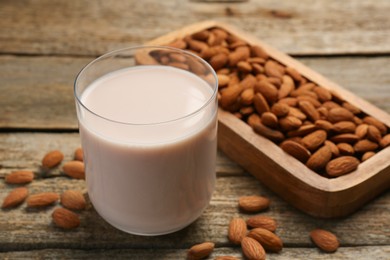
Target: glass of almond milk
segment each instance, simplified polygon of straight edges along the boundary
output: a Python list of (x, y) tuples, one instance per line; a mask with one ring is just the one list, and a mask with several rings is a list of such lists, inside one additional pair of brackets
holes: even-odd
[(187, 226), (200, 216), (209, 203), (215, 186), (215, 174), (217, 131), (217, 77), (212, 68), (202, 59), (191, 53), (174, 48), (145, 46), (124, 49), (107, 53), (88, 64), (79, 74), (76, 79), (74, 89), (79, 126), (86, 170), (86, 182), (90, 199), (97, 212), (109, 223), (119, 229), (129, 233), (141, 235), (159, 235), (174, 232)]

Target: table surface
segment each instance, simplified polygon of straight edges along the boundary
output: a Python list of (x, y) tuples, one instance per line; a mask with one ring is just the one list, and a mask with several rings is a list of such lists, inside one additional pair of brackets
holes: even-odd
[[(36, 180), (28, 185), (30, 193), (45, 191), (61, 192), (68, 189), (85, 189), (85, 182), (64, 177), (58, 168), (44, 175), (40, 168), (40, 160), (47, 151), (58, 149), (65, 153), (65, 161), (71, 160), (75, 149), (80, 146), (72, 88), (75, 75), (87, 63), (100, 54), (121, 47), (137, 45), (189, 24), (210, 19), (232, 24), (296, 58), (305, 64), (386, 111), (390, 113), (390, 0), (337, 1), (321, 0), (256, 0), (233, 3), (228, 1), (146, 0), (141, 1), (33, 0), (1, 0), (0, 8), (0, 178), (19, 168), (35, 171)], [(58, 205), (41, 210), (28, 210), (25, 204), (15, 209), (0, 211), (0, 258), (79, 258), (184, 259), (188, 248), (194, 244), (206, 241), (213, 241), (217, 246), (210, 259), (220, 255), (232, 255), (242, 258), (241, 250), (227, 240), (227, 226), (233, 216), (249, 217), (237, 210), (237, 199), (244, 195), (264, 195), (272, 200), (271, 208), (262, 214), (275, 218), (278, 223), (277, 234), (283, 239), (284, 247), (280, 254), (268, 254), (268, 259), (390, 259), (390, 191), (385, 192), (353, 214), (345, 218), (332, 220), (313, 218), (293, 208), (219, 151), (218, 156), (216, 189), (209, 207), (199, 219), (184, 230), (168, 235), (156, 237), (144, 237), (126, 234), (112, 227), (99, 217), (91, 205), (80, 213), (81, 227), (71, 231), (63, 231), (55, 227), (51, 220), (51, 213)], [(342, 246), (333, 255), (320, 252), (310, 241), (309, 233), (313, 228), (322, 228), (335, 232)], [(14, 187), (0, 180), (0, 201)]]

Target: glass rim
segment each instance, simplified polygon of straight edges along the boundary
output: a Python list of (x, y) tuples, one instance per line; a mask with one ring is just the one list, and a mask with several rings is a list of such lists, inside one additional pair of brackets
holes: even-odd
[[(218, 79), (217, 75), (215, 71), (209, 63), (200, 57), (188, 51), (177, 48), (167, 46), (151, 45), (141, 45), (139, 46), (127, 47), (114, 50), (110, 51), (99, 56), (91, 61), (82, 68), (78, 73), (74, 81), (74, 85), (73, 90), (76, 101), (82, 108), (86, 110), (90, 113), (104, 120), (114, 123), (123, 125), (144, 126), (162, 125), (163, 124), (173, 123), (188, 118), (192, 117), (204, 110), (213, 100), (216, 100), (216, 96), (218, 92)], [(190, 113), (180, 117), (169, 120), (157, 122), (147, 123), (135, 123), (119, 121), (108, 118), (98, 114), (88, 108), (80, 99), (77, 93), (77, 84), (80, 78), (84, 73), (87, 70), (97, 62), (103, 59), (114, 55), (121, 52), (137, 50), (138, 49), (161, 49), (170, 50), (183, 53), (193, 57), (199, 61), (209, 69), (215, 80), (215, 87), (212, 94), (205, 102), (201, 107)], [(159, 66), (167, 66), (165, 65), (156, 65)], [(184, 70), (188, 72), (190, 71)]]

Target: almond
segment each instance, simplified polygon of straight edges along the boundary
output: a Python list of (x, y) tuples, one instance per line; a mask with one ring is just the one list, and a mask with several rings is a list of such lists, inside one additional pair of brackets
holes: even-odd
[(192, 38), (196, 40), (204, 41), (207, 40), (210, 34), (211, 33), (207, 30), (202, 30), (202, 31), (194, 33), (193, 35), (192, 33)]
[(241, 98), (240, 102), (244, 105), (251, 105), (253, 103), (254, 95), (254, 90), (251, 88), (250, 88), (243, 90), (241, 93)]
[(261, 121), (264, 125), (272, 128), (276, 128), (278, 125), (278, 119), (275, 114), (274, 114), (270, 112), (264, 112), (261, 116)]
[(202, 242), (204, 243), (197, 244), (191, 247), (188, 252), (187, 255), (188, 258), (186, 259), (193, 260), (198, 260), (206, 257), (211, 254), (214, 249), (215, 245), (214, 243), (210, 242)]
[(280, 145), (283, 150), (287, 153), (294, 157), (300, 161), (304, 163), (309, 159), (311, 154), (309, 150), (307, 149), (302, 145), (296, 142), (288, 140), (286, 140)]
[(344, 142), (347, 143), (354, 143), (358, 141), (359, 139), (359, 137), (357, 135), (349, 133), (344, 133), (346, 134), (342, 134), (336, 135), (330, 138), (330, 140), (336, 143)]
[(308, 92), (296, 97), (298, 101), (298, 102), (303, 101), (307, 101), (311, 103), (315, 108), (319, 108), (321, 105), (321, 103), (317, 100), (315, 96), (310, 95), (309, 93), (313, 94), (313, 92)]
[(248, 74), (240, 83), (241, 86), (244, 90), (249, 88), (254, 89), (254, 87), (257, 81), (255, 77), (252, 74)]
[(332, 130), (338, 133), (355, 133), (356, 127), (356, 126), (353, 122), (349, 121), (341, 121), (334, 124), (333, 125)]
[(379, 146), (378, 144), (369, 140), (365, 139), (359, 141), (354, 145), (353, 149), (354, 147), (355, 152), (359, 153), (362, 152), (372, 151), (376, 150)]
[(188, 39), (187, 42), (189, 49), (197, 52), (200, 52), (205, 49), (209, 48), (207, 44), (201, 41), (196, 40), (192, 39)]
[(318, 113), (319, 111), (320, 117), (320, 118), (326, 120), (328, 116), (329, 111), (324, 107), (322, 106), (318, 108), (317, 109)]
[(252, 127), (253, 129), (256, 124), (260, 124), (261, 122), (261, 120), (258, 114), (253, 113), (253, 114), (250, 115), (247, 120), (248, 125)]
[(322, 120), (320, 119), (315, 121), (315, 125), (318, 129), (322, 129), (328, 132), (333, 128), (333, 124), (326, 120)]
[(264, 49), (259, 46), (256, 45), (252, 46), (251, 46), (250, 50), (253, 57), (259, 57), (265, 60), (266, 60), (270, 57), (269, 56), (266, 51), (262, 50)]
[(226, 108), (235, 103), (243, 90), (239, 84), (235, 84), (227, 87), (220, 91), (221, 95), (220, 104), (223, 108)]
[(365, 116), (367, 117), (363, 118), (363, 122), (367, 124), (375, 126), (377, 128), (378, 128), (382, 135), (386, 134), (387, 132), (387, 128), (383, 123), (376, 119), (370, 116)]
[(63, 153), (61, 151), (55, 150), (46, 154), (42, 160), (42, 166), (45, 168), (52, 168), (60, 164), (64, 157)]
[(68, 209), (79, 210), (85, 209), (86, 205), (86, 203), (85, 199), (83, 195), (80, 191), (72, 190), (67, 190), (61, 194), (61, 196), (60, 200), (62, 205)]
[(28, 191), (27, 188), (23, 187), (19, 187), (21, 188), (16, 188), (11, 191), (5, 198), (2, 205), (2, 208), (8, 208), (15, 207), (19, 205), (24, 202), (28, 195)]
[(315, 150), (324, 143), (327, 137), (327, 135), (326, 131), (322, 130), (317, 130), (313, 132), (302, 138), (302, 143), (308, 150), (313, 151)]
[(278, 98), (279, 100), (288, 96), (295, 88), (295, 84), (293, 80), (290, 76), (286, 75), (285, 74), (282, 78), (282, 84), (279, 89), (278, 92)]
[(343, 175), (349, 173), (353, 171), (357, 168), (359, 164), (359, 160), (354, 157), (350, 156), (342, 156), (337, 158), (330, 161), (326, 166), (326, 170), (327, 174), (333, 177), (335, 177)]
[(226, 65), (228, 61), (228, 57), (227, 55), (223, 53), (219, 53), (211, 57), (211, 59), (209, 61), (210, 65), (212, 66), (214, 70), (217, 70), (222, 68)]
[(264, 260), (266, 259), (266, 255), (264, 249), (261, 244), (254, 239), (250, 237), (247, 237), (243, 238), (241, 245), (243, 253), (248, 260)]
[(367, 151), (369, 152), (364, 153), (362, 157), (362, 162), (363, 162), (369, 159), (370, 158), (375, 155), (375, 152), (371, 151)]
[(294, 107), (290, 107), (288, 115), (291, 116), (295, 117), (301, 120), (301, 121), (306, 120), (307, 116), (302, 112), (298, 109)]
[(307, 101), (300, 101), (299, 104), (299, 106), (303, 113), (307, 115), (313, 122), (320, 119), (320, 117), (319, 113), (313, 105), (313, 104)]
[(317, 127), (315, 125), (311, 124), (307, 125), (303, 125), (296, 130), (290, 131), (286, 134), (290, 137), (303, 136), (313, 132), (313, 131), (317, 130)]
[(361, 113), (361, 110), (355, 106), (347, 102), (345, 102), (342, 104), (342, 108), (343, 107), (351, 112), (356, 115), (357, 114)]
[(339, 149), (338, 149), (337, 145), (332, 142), (328, 140), (327, 139), (324, 143), (324, 145), (329, 146), (331, 150), (333, 157), (338, 157), (340, 153)]
[(286, 97), (281, 99), (277, 102), (279, 103), (283, 103), (289, 105), (290, 107), (294, 107), (298, 105), (298, 100), (296, 98), (292, 97)]
[(34, 178), (34, 173), (31, 171), (25, 171), (21, 170), (23, 171), (15, 171), (5, 177), (5, 182), (9, 184), (23, 184), (32, 182)]
[(353, 147), (351, 147), (353, 146), (347, 143), (338, 143), (337, 146), (341, 155), (353, 155), (355, 151)]
[(265, 67), (265, 73), (267, 76), (272, 77), (282, 78), (284, 73), (284, 68), (281, 66), (276, 62), (272, 60), (268, 60), (265, 64), (264, 69)]
[(300, 73), (295, 69), (291, 67), (286, 67), (286, 73), (290, 76), (296, 81), (299, 82), (302, 80), (302, 77)]
[(244, 73), (248, 73), (252, 71), (252, 65), (246, 61), (242, 61), (238, 62), (236, 66), (238, 70), (239, 71)]
[(289, 112), (290, 111), (290, 107), (286, 104), (281, 103), (277, 103), (273, 105), (270, 111), (278, 117), (282, 117), (286, 116)]
[(33, 194), (35, 195), (30, 195), (27, 200), (27, 203), (28, 207), (45, 207), (55, 203), (59, 198), (59, 196), (57, 193), (49, 192), (42, 192), (44, 193)]
[(233, 52), (232, 52), (228, 55), (229, 65), (232, 67), (236, 66), (236, 64), (240, 61), (244, 61), (249, 58), (250, 54), (249, 48), (246, 46), (241, 46), (243, 47), (239, 47)]
[(320, 86), (313, 88), (313, 92), (317, 94), (318, 98), (321, 102), (330, 101), (332, 99), (332, 95), (330, 91), (322, 87), (318, 87)]
[(260, 196), (252, 195), (254, 196), (243, 196), (239, 198), (239, 205), (240, 209), (246, 212), (253, 212), (251, 213), (258, 212), (264, 210), (268, 208), (270, 204), (270, 200), (268, 198)]
[(85, 172), (84, 163), (79, 161), (68, 161), (70, 162), (66, 162), (63, 166), (63, 172), (70, 177), (77, 179), (85, 179)]
[(80, 147), (76, 149), (74, 155), (74, 159), (79, 161), (83, 161), (83, 151), (81, 147)]
[(282, 241), (277, 235), (270, 231), (266, 229), (260, 228), (255, 228), (249, 232), (248, 237), (254, 238), (257, 241), (261, 244), (266, 251), (273, 252), (279, 252), (281, 251), (283, 247), (283, 243)]
[(321, 249), (326, 252), (334, 252), (338, 249), (339, 245), (339, 242), (336, 236), (332, 233), (328, 231), (321, 229), (316, 229), (310, 232), (310, 236), (315, 245), (316, 245)]
[(239, 258), (232, 256), (218, 256), (214, 259), (217, 260), (239, 260)]
[(290, 131), (298, 128), (302, 125), (302, 121), (299, 119), (295, 117), (291, 116), (286, 116), (288, 117), (284, 117), (279, 120), (279, 124), (282, 130), (286, 131)]
[(333, 123), (339, 122), (342, 121), (352, 121), (354, 117), (354, 115), (348, 110), (342, 107), (336, 107), (338, 108), (333, 108), (329, 110), (328, 116), (328, 120)]
[(276, 222), (273, 218), (266, 216), (261, 215), (257, 215), (257, 216), (250, 217), (246, 222), (247, 225), (252, 228), (261, 228), (266, 229), (272, 232), (274, 232), (275, 231), (277, 227), (277, 223)]
[(80, 220), (78, 216), (78, 215), (71, 211), (64, 208), (58, 208), (53, 211), (52, 215), (53, 221), (58, 227), (65, 229), (72, 229), (78, 227), (80, 224)]
[(390, 144), (390, 134), (388, 134), (386, 135), (382, 138), (380, 142), (380, 146), (383, 148), (388, 147)]
[(276, 102), (278, 98), (278, 89), (272, 84), (269, 81), (263, 80), (258, 82), (255, 85), (255, 92), (261, 93), (268, 102), (271, 103)]
[(357, 138), (362, 139), (366, 137), (368, 130), (368, 125), (366, 124), (360, 124), (362, 125), (358, 125), (355, 131), (355, 134), (359, 137)]
[(229, 81), (230, 81), (230, 77), (228, 75), (218, 74), (217, 73), (218, 81), (218, 85), (220, 88), (225, 86), (228, 85)]
[(254, 113), (254, 108), (252, 106), (248, 106), (246, 107), (242, 107), (239, 112), (240, 114), (244, 116), (248, 116)]
[(323, 103), (322, 106), (323, 107), (324, 107), (328, 110), (330, 110), (334, 108), (338, 108), (341, 106), (336, 103), (332, 101), (327, 101)]
[(375, 126), (371, 125), (369, 125), (367, 129), (367, 139), (371, 140), (371, 141), (379, 143), (382, 138), (381, 132)]
[(256, 93), (253, 98), (253, 103), (256, 110), (260, 115), (265, 112), (269, 112), (270, 110), (269, 106), (265, 98), (264, 97), (261, 93)]
[(229, 241), (235, 244), (241, 244), (242, 239), (246, 236), (247, 232), (247, 226), (245, 220), (241, 218), (233, 218), (230, 223), (229, 226), (228, 233), (228, 237)]
[(320, 148), (313, 154), (311, 156), (306, 163), (306, 166), (311, 169), (315, 171), (318, 171), (324, 169), (327, 164), (330, 160), (332, 156), (331, 148), (328, 146), (325, 145)]
[(253, 128), (255, 132), (275, 142), (280, 142), (284, 140), (284, 136), (283, 133), (277, 130), (274, 130), (264, 125), (260, 122), (259, 122), (255, 124), (254, 124)]

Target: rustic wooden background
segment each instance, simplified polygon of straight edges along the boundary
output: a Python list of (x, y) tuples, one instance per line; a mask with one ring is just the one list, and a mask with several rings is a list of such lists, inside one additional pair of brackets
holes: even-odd
[[(41, 157), (49, 150), (60, 149), (66, 154), (65, 160), (71, 160), (74, 151), (80, 144), (72, 88), (75, 76), (85, 64), (104, 52), (121, 47), (137, 45), (189, 24), (210, 19), (226, 22), (252, 34), (282, 51), (292, 55), (305, 64), (390, 113), (390, 0), (339, 1), (335, 0), (251, 0), (239, 3), (178, 0), (165, 1), (149, 0), (138, 1), (36, 0), (0, 0), (0, 178), (16, 169), (30, 169), (36, 173), (36, 179), (29, 187), (30, 193), (85, 188), (84, 182), (63, 177), (58, 169), (45, 174), (39, 168)], [(237, 208), (238, 196), (256, 194), (269, 196), (273, 203), (265, 214), (275, 218), (280, 223), (276, 233), (283, 239), (285, 247), (280, 254), (268, 254), (268, 259), (390, 259), (390, 191), (386, 192), (347, 218), (332, 220), (317, 219), (295, 210), (221, 153), (218, 154), (217, 186), (211, 203), (202, 217), (186, 229), (170, 235), (155, 237), (144, 237), (129, 235), (113, 228), (100, 218), (91, 206), (80, 214), (82, 223), (78, 229), (65, 232), (53, 226), (50, 215), (54, 207), (38, 211), (26, 209), (25, 205), (12, 210), (1, 210), (0, 215), (0, 258), (79, 258), (184, 259), (188, 248), (193, 244), (209, 240), (216, 243), (216, 249), (210, 258), (226, 254), (242, 257), (239, 248), (227, 241), (227, 225), (233, 216), (242, 215)], [(333, 231), (340, 238), (341, 248), (334, 254), (321, 253), (310, 241), (308, 234), (316, 226)], [(0, 180), (0, 201), (13, 188)]]

